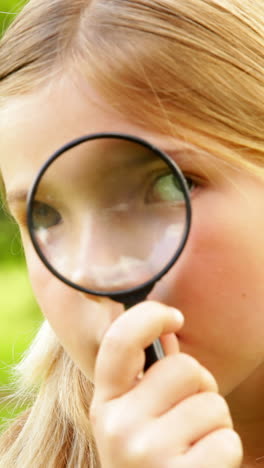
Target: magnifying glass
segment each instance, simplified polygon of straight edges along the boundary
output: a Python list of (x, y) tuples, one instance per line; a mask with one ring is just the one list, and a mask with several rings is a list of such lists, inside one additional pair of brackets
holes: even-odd
[[(51, 273), (69, 286), (86, 293), (107, 297), (124, 304), (126, 309), (146, 299), (156, 282), (160, 280), (174, 264), (180, 255), (186, 243), (190, 229), (191, 219), (191, 206), (187, 182), (175, 162), (165, 153), (145, 140), (134, 136), (116, 133), (97, 133), (76, 139), (63, 146), (51, 156), (39, 170), (29, 194), (27, 206), (27, 221), (29, 232), (34, 248), (42, 261)], [(162, 358), (164, 354), (160, 341), (156, 340), (146, 351), (146, 359), (145, 370), (158, 359)]]

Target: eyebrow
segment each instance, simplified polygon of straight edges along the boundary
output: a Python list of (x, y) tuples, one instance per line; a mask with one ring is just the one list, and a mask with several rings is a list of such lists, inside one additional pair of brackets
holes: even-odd
[[(158, 148), (164, 153), (168, 155), (174, 161), (181, 166), (181, 164), (188, 154), (191, 155), (199, 155), (199, 150), (195, 148), (190, 145), (183, 146), (182, 148), (166, 148), (166, 145), (163, 149), (161, 144)], [(14, 190), (7, 192), (6, 196), (6, 200), (8, 205), (12, 205), (16, 203), (26, 203), (29, 195), (29, 191), (25, 189), (17, 189), (19, 190)], [(145, 162), (144, 154), (141, 163)], [(137, 163), (138, 165), (138, 160)]]

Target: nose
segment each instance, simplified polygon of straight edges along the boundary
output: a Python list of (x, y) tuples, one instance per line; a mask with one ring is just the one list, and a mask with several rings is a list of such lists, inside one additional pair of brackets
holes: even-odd
[(101, 211), (100, 216), (96, 213), (88, 214), (83, 220), (76, 237), (78, 240), (71, 251), (72, 259), (71, 281), (87, 289), (105, 292), (111, 292), (137, 286), (149, 280), (150, 274), (146, 258), (149, 257), (140, 255), (140, 238), (134, 235), (132, 226), (129, 227), (128, 213), (120, 217), (107, 212), (103, 213)]

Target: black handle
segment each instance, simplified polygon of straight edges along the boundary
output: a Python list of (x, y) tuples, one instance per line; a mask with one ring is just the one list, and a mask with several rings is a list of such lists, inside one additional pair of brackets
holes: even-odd
[(144, 368), (144, 372), (145, 371), (153, 364), (158, 360), (162, 359), (165, 355), (163, 348), (159, 339), (157, 339), (153, 342), (154, 343), (145, 349), (146, 360)]

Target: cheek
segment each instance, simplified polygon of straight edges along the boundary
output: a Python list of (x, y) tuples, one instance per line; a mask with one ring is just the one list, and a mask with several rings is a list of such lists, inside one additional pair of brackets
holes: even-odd
[(258, 231), (254, 229), (253, 221), (245, 230), (245, 222), (243, 214), (232, 210), (228, 213), (226, 207), (223, 211), (214, 212), (209, 216), (200, 212), (194, 216), (192, 231), (181, 257), (170, 272), (155, 288), (153, 292), (153, 297), (181, 310), (185, 316), (185, 323), (181, 335), (182, 343), (181, 350), (191, 354), (207, 367), (221, 380), (227, 376), (234, 376), (239, 366), (246, 371), (247, 366), (256, 365), (264, 358), (264, 325), (263, 302), (264, 297), (262, 280), (264, 272), (264, 259), (259, 258), (264, 255), (259, 251), (260, 240)]
[(244, 217), (239, 213), (232, 212), (230, 217), (226, 209), (221, 217), (221, 212), (211, 216), (194, 220), (194, 227), (189, 246), (186, 252), (186, 256), (182, 262), (182, 276), (177, 289), (180, 298), (192, 312), (193, 317), (197, 316), (196, 321), (208, 323), (208, 327), (214, 326), (217, 333), (226, 331), (229, 340), (231, 328), (234, 335), (238, 334), (240, 338), (245, 337), (255, 339), (256, 335), (256, 327), (262, 319), (263, 291), (261, 279), (264, 273), (263, 262), (259, 262), (259, 243), (254, 229), (245, 231)]
[[(250, 219), (250, 213), (244, 213), (243, 208), (235, 205), (229, 210), (226, 203), (215, 212), (194, 218), (194, 227), (185, 261), (185, 278), (189, 280), (190, 286), (196, 293), (195, 295), (199, 301), (204, 301), (210, 305), (211, 311), (218, 310), (223, 316), (231, 319), (238, 318), (242, 319), (242, 328), (244, 319), (248, 325), (248, 317), (256, 317), (262, 308), (263, 296), (262, 278), (264, 273), (264, 261), (263, 254), (260, 250), (261, 240), (259, 234), (263, 229), (259, 226), (259, 230), (255, 229), (256, 223)], [(255, 314), (252, 314), (252, 308), (257, 309)]]
[(111, 301), (107, 299), (101, 299), (86, 295), (85, 296), (64, 284), (50, 273), (38, 258), (31, 246), (26, 240), (24, 243), (28, 268), (32, 286), (37, 300), (43, 313), (51, 325), (61, 344), (73, 360), (89, 379), (93, 380), (93, 372), (97, 353), (102, 337), (106, 330), (112, 322), (122, 311), (122, 307), (117, 303), (113, 305)]
[(239, 240), (232, 230), (225, 228), (217, 223), (209, 224), (205, 222), (199, 223), (194, 222), (190, 237), (181, 257), (159, 287), (160, 292), (184, 312), (186, 313), (186, 327), (190, 319), (200, 324), (211, 326), (212, 321), (232, 318), (232, 313), (230, 309), (236, 302), (236, 309), (253, 297), (254, 283), (252, 279), (253, 272), (244, 267), (244, 256), (242, 252), (243, 248), (239, 244)]

